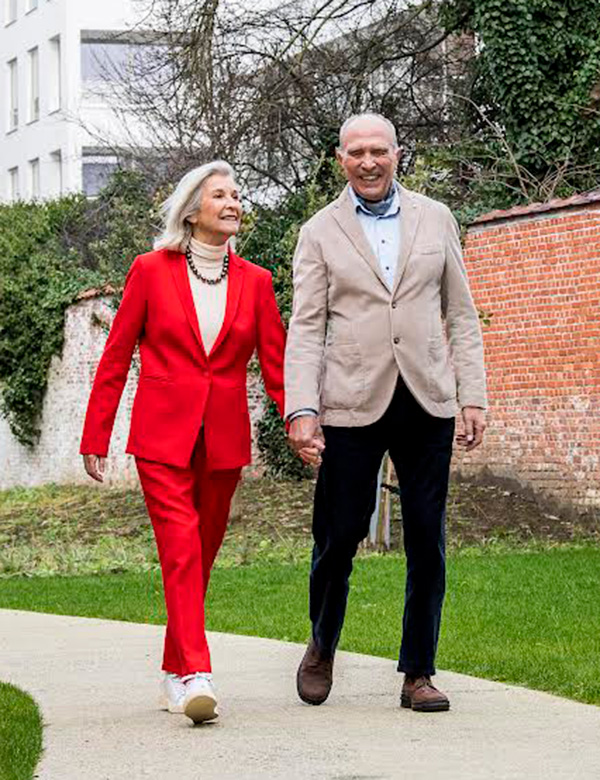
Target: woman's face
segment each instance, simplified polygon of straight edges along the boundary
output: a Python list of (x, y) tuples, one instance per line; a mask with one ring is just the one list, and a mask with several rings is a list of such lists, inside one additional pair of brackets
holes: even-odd
[(230, 237), (236, 234), (240, 227), (242, 212), (238, 189), (233, 179), (229, 176), (221, 174), (215, 174), (203, 183), (199, 210), (187, 219), (192, 225), (194, 237), (202, 242), (219, 245), (223, 243)]

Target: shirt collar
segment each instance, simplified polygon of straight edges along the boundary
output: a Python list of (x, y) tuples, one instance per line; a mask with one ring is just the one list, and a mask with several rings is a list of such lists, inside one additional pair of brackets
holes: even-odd
[(349, 185), (349, 192), (356, 211), (361, 213), (367, 216), (375, 218), (396, 216), (400, 210), (400, 200), (398, 186), (394, 181), (394, 194), (390, 205), (385, 213), (381, 215), (377, 215), (365, 208), (360, 202), (355, 191), (351, 185)]

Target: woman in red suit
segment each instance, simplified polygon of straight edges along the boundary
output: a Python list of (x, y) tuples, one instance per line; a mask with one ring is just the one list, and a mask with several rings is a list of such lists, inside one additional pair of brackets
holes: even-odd
[(250, 462), (251, 442), (246, 387), (246, 367), (256, 349), (267, 392), (283, 411), (283, 360), (285, 333), (276, 304), (269, 272), (233, 254), (227, 242), (239, 230), (242, 210), (232, 170), (225, 162), (212, 162), (186, 174), (164, 206), (165, 227), (152, 252), (136, 257), (128, 274), (123, 295), (96, 374), (88, 406), (81, 447), (87, 473), (101, 482), (112, 428), (134, 349), (138, 343), (142, 367), (132, 413), (127, 452), (134, 455), (160, 558), (168, 616), (164, 651), (162, 691), (165, 707), (172, 712), (185, 712), (195, 723), (218, 716), (204, 621), (204, 600), (212, 565), (224, 536), (231, 502), (243, 466)]

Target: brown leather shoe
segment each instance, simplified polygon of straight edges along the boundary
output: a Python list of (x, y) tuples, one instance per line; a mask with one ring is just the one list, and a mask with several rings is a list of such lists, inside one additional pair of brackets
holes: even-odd
[(433, 685), (429, 676), (421, 676), (416, 678), (405, 676), (401, 694), (401, 706), (405, 708), (410, 708), (415, 711), (426, 712), (446, 711), (450, 709), (450, 705), (448, 697), (440, 691)]
[(306, 703), (314, 705), (320, 705), (326, 700), (330, 692), (332, 685), (333, 656), (326, 657), (321, 654), (315, 642), (311, 640), (298, 669), (297, 676), (297, 689), (299, 697)]

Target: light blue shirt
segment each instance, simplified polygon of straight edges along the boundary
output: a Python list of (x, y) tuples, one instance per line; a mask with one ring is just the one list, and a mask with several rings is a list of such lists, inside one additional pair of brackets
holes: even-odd
[(383, 277), (388, 288), (392, 291), (400, 250), (401, 235), (400, 230), (400, 199), (397, 187), (396, 186), (392, 202), (384, 215), (376, 215), (365, 208), (358, 199), (352, 187), (350, 187), (349, 192), (356, 209), (356, 213), (364, 233), (373, 251), (379, 262)]

